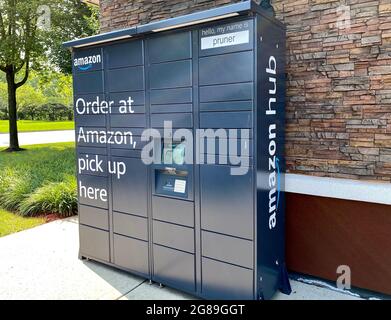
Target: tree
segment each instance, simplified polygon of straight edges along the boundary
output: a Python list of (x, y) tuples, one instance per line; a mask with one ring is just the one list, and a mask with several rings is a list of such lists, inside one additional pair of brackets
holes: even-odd
[(56, 32), (52, 32), (51, 41), (51, 45), (52, 51), (50, 57), (51, 64), (57, 65), (61, 72), (68, 74), (72, 74), (72, 64), (71, 51), (61, 45), (64, 41), (64, 34), (68, 35), (66, 40), (90, 36), (99, 33), (100, 24), (99, 23), (99, 6), (87, 5), (79, 0), (71, 0), (72, 5), (68, 6), (68, 15), (73, 16), (73, 23), (69, 23), (69, 21), (64, 20), (60, 20), (60, 23), (55, 26)]
[[(17, 94), (17, 109), (18, 119), (26, 120), (26, 115), (29, 119), (34, 120), (34, 116), (31, 116), (32, 113), (38, 116), (39, 120), (44, 120), (40, 118), (44, 109), (43, 106), (58, 106), (53, 108), (59, 110), (60, 106), (67, 109), (71, 108), (73, 101), (72, 76), (64, 73), (53, 71), (48, 71), (43, 73), (32, 70), (30, 73), (29, 79), (25, 85), (18, 89)], [(2, 78), (3, 73), (0, 73), (0, 119), (8, 119), (7, 104), (7, 84), (4, 77)], [(72, 118), (71, 112), (68, 117)]]
[(56, 72), (52, 72), (47, 74), (45, 78), (40, 77), (40, 80), (38, 84), (38, 88), (42, 91), (43, 95), (46, 97), (47, 103), (56, 104), (61, 104), (67, 106), (71, 106), (73, 102), (73, 96), (72, 79), (71, 75)]
[(63, 29), (65, 25), (79, 25), (80, 14), (76, 14), (80, 4), (78, 0), (0, 0), (0, 70), (4, 72), (6, 76), (8, 100), (8, 107), (10, 142), (7, 151), (17, 151), (21, 150), (19, 146), (17, 126), (17, 100), (16, 96), (18, 88), (22, 87), (28, 80), (31, 69), (39, 70), (46, 67), (50, 66), (51, 57), (53, 52), (57, 52), (62, 41), (68, 40), (76, 34), (67, 34), (67, 29)]

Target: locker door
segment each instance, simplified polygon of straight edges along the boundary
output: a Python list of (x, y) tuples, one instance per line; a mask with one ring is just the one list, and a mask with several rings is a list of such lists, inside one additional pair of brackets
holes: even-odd
[(253, 186), (252, 170), (250, 167), (246, 175), (241, 175), (235, 176), (230, 174), (231, 166), (219, 165), (201, 165), (201, 184), (200, 188), (201, 192), (201, 226), (203, 230), (207, 230), (235, 236), (251, 240), (253, 239), (253, 218), (254, 220), (252, 184)]

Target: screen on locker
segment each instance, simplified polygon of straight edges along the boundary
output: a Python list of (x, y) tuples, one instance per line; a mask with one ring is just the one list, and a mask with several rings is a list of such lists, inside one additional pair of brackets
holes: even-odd
[(177, 197), (184, 198), (188, 198), (188, 172), (185, 168), (186, 144), (183, 140), (163, 140), (161, 147), (161, 160), (162, 166), (156, 169), (155, 170), (155, 193), (157, 194)]

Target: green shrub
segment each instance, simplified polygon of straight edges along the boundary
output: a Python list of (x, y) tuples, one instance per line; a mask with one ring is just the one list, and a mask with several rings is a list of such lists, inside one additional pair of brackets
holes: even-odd
[(73, 216), (77, 211), (77, 187), (75, 179), (70, 178), (63, 182), (52, 182), (37, 189), (22, 202), (19, 207), (19, 213), (24, 216), (34, 216), (39, 214), (52, 213), (56, 213), (64, 217)]
[(30, 120), (53, 121), (60, 121), (73, 120), (73, 107), (60, 104), (49, 103), (51, 104), (36, 105), (30, 104), (21, 106), (18, 110), (18, 119), (23, 120)]
[(3, 208), (9, 210), (18, 210), (18, 207), (21, 202), (31, 190), (31, 186), (28, 177), (25, 175), (19, 175), (14, 171), (8, 168), (0, 175), (0, 202)]
[(73, 143), (63, 143), (59, 144), (35, 146), (28, 147), (27, 151), (16, 153), (0, 153), (0, 207), (25, 215), (32, 216), (44, 213), (57, 213), (63, 216), (68, 216), (77, 213), (77, 187), (75, 175), (75, 155)]

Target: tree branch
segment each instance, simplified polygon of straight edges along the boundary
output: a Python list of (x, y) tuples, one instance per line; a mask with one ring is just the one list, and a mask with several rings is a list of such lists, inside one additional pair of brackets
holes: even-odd
[(29, 75), (29, 61), (28, 59), (26, 60), (25, 73), (23, 79), (19, 82), (15, 84), (16, 86), (16, 88), (18, 88), (22, 86), (27, 82)]
[(24, 59), (21, 64), (17, 67), (15, 67), (15, 71), (16, 73), (20, 71), (22, 69), (26, 62)]
[[(35, 30), (34, 25), (31, 29), (31, 21), (28, 17), (26, 21), (25, 20), (26, 25), (25, 30), (25, 42), (24, 55), (24, 59), (21, 64), (21, 65), (15, 68), (15, 72), (16, 72), (20, 71), (25, 65), (25, 73), (23, 78), (20, 82), (16, 83), (16, 88), (18, 88), (24, 85), (27, 81), (29, 76), (30, 62), (31, 46), (32, 46), (31, 42), (34, 41), (35, 34)], [(26, 16), (29, 17), (29, 14)]]

